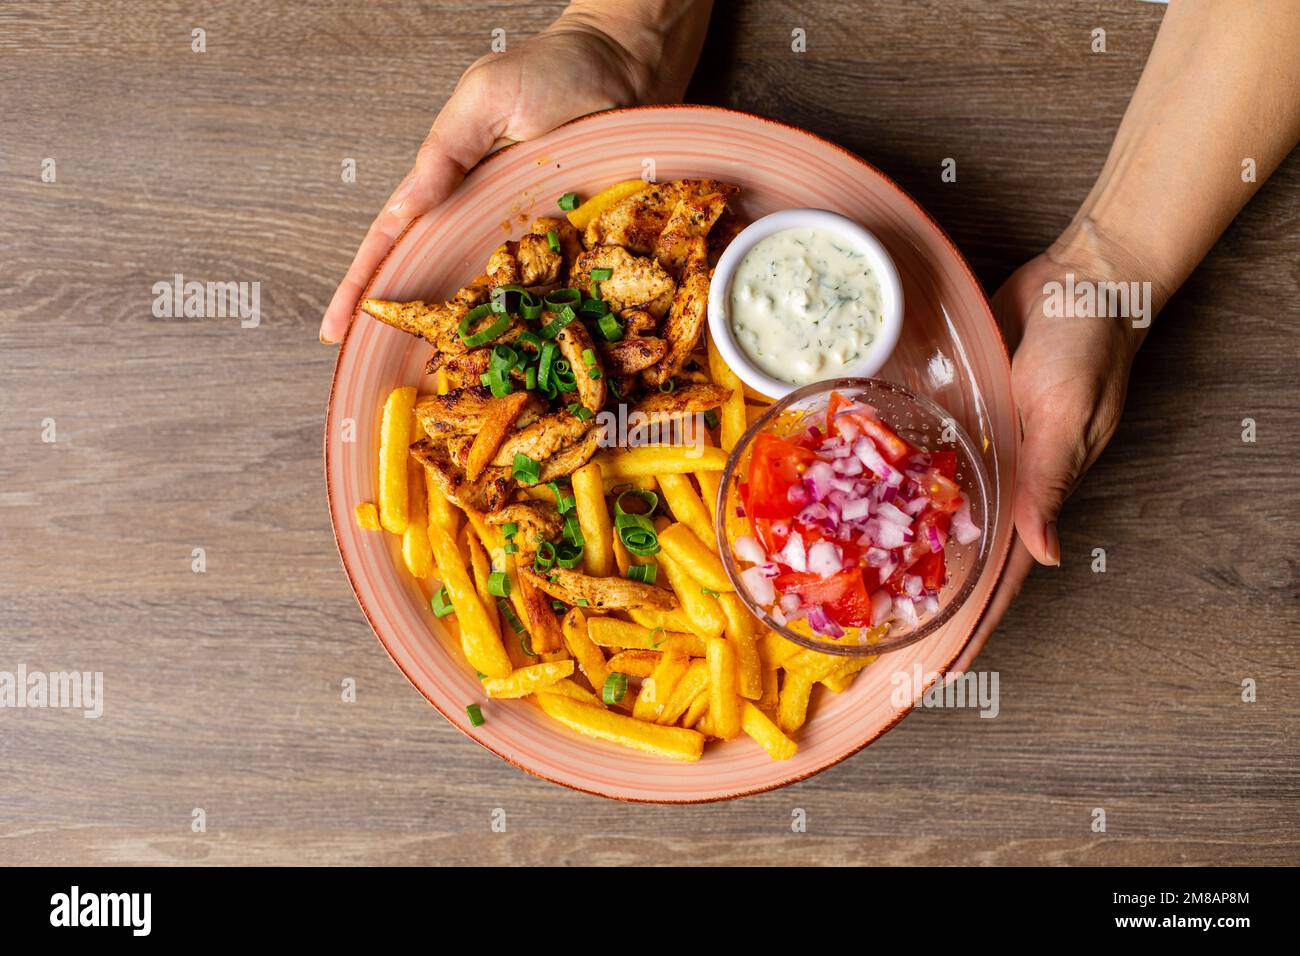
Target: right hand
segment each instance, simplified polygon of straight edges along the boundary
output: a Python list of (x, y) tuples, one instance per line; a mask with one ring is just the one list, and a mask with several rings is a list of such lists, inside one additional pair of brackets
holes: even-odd
[(320, 341), (333, 345), (344, 337), (368, 280), (403, 230), (416, 218), (443, 203), (469, 170), (495, 146), (535, 138), (574, 118), (605, 109), (637, 104), (663, 91), (651, 90), (645, 71), (611, 36), (580, 19), (563, 17), (548, 30), (502, 52), (481, 57), (463, 75), (418, 152), (414, 166), (374, 220), (326, 312), (320, 328)]

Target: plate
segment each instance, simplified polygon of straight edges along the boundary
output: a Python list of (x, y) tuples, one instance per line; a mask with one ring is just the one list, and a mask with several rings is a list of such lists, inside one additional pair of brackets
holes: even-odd
[[(330, 514), (342, 562), (363, 611), (380, 642), (411, 683), (458, 729), (503, 759), (537, 776), (582, 791), (623, 800), (674, 803), (703, 802), (762, 792), (804, 779), (848, 757), (885, 733), (911, 710), (911, 702), (893, 702), (891, 674), (919, 670), (928, 684), (951, 665), (967, 644), (992, 593), (1011, 543), (1010, 492), (1014, 479), (1017, 436), (1008, 355), (982, 290), (962, 256), (929, 216), (893, 182), (861, 158), (811, 133), (758, 116), (711, 107), (677, 106), (615, 110), (576, 120), (539, 139), (505, 148), (477, 165), (447, 203), (409, 226), (371, 279), (366, 295), (396, 300), (444, 299), (479, 272), (491, 251), (505, 239), (517, 237), (536, 214), (556, 215), (556, 198), (568, 191), (589, 196), (609, 183), (632, 178), (715, 178), (740, 185), (739, 211), (748, 219), (796, 205), (833, 210), (861, 222), (887, 246), (903, 280), (906, 317), (902, 339), (878, 377), (897, 381), (949, 410), (983, 449), (991, 481), (992, 554), (975, 591), (949, 625), (922, 641), (878, 659), (841, 695), (818, 689), (794, 759), (777, 763), (749, 738), (709, 743), (700, 762), (677, 763), (583, 737), (548, 719), (533, 702), (485, 701), (477, 678), (402, 563), (396, 537), (356, 528), (352, 511), (357, 502), (375, 499), (380, 405), (392, 387), (427, 384), (422, 369), (432, 347), (366, 316), (357, 319), (340, 348), (326, 414), (325, 467)], [(464, 708), (479, 702), (487, 722), (473, 728)]]

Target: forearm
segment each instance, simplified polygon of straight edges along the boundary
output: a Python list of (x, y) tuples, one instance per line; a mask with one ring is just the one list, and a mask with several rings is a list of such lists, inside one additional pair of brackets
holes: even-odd
[(678, 101), (684, 93), (703, 46), (712, 7), (712, 0), (573, 0), (556, 23), (556, 28), (573, 28), (596, 31), (620, 47), (628, 56), (627, 67), (640, 104)]
[[(1179, 287), (1266, 178), (1295, 146), (1300, 128), (1300, 4), (1241, 0), (1174, 1), (1166, 14), (1149, 59), (1098, 181), (1052, 252), (1061, 258), (1104, 262), (1117, 277), (1152, 282), (1156, 309)], [(1254, 180), (1242, 174), (1248, 159), (1255, 163)]]

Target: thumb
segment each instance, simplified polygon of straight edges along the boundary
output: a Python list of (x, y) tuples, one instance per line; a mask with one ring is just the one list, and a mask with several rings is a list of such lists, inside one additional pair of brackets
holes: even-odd
[(1055, 566), (1060, 564), (1060, 549), (1056, 523), (1062, 506), (1080, 478), (1085, 467), (1086, 451), (1082, 437), (1058, 418), (1030, 419), (1025, 422), (1014, 508), (1017, 533), (1027, 549), (1040, 564)]
[(417, 218), (441, 204), (459, 184), (468, 170), (491, 149), (504, 122), (498, 97), (496, 104), (485, 83), (471, 80), (476, 71), (465, 78), (447, 102), (419, 150), (415, 166), (392, 195), (370, 227), (325, 313), (320, 330), (320, 341), (331, 344), (342, 340), (370, 278), (404, 230)]

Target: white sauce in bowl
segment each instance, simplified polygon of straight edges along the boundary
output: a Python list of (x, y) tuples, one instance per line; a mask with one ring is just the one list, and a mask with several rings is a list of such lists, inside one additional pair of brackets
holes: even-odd
[(775, 378), (798, 385), (849, 374), (866, 364), (876, 346), (892, 348), (892, 342), (883, 342), (882, 286), (868, 263), (865, 253), (847, 238), (827, 229), (791, 228), (775, 232), (756, 243), (739, 262), (731, 284), (728, 313), (731, 329), (737, 344), (758, 368)]

